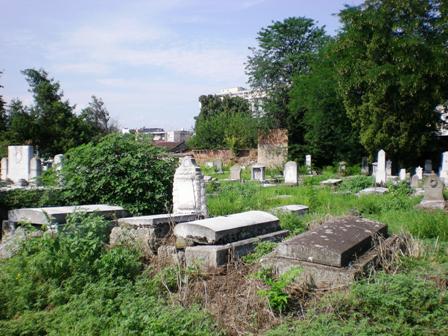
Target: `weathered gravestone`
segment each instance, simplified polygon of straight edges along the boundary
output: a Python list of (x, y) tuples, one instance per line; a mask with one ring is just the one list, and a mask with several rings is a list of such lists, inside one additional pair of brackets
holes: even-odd
[(446, 186), (448, 186), (448, 151), (447, 151), (442, 154), (442, 162), (441, 167), (439, 172), (440, 178), (445, 185)]
[(18, 184), (20, 180), (28, 181), (30, 174), (30, 162), (33, 156), (33, 146), (24, 145), (26, 146), (8, 146), (8, 178), (16, 184)]
[(1, 180), (6, 181), (8, 178), (8, 158), (5, 157), (1, 159)]
[(279, 219), (273, 215), (262, 211), (250, 211), (241, 213), (178, 224), (174, 229), (174, 234), (176, 238), (176, 244), (178, 248), (185, 249), (185, 261), (188, 266), (197, 265), (203, 270), (212, 272), (225, 265), (234, 258), (243, 256), (253, 251), (258, 242), (267, 240), (272, 241), (277, 241), (283, 239), (289, 232), (285, 230), (281, 230), (279, 223)]
[(284, 183), (286, 184), (297, 185), (298, 181), (297, 167), (297, 163), (293, 161), (290, 161), (285, 164), (284, 169)]
[(85, 213), (95, 213), (109, 219), (117, 219), (126, 215), (126, 211), (122, 207), (103, 204), (96, 204), (92, 205), (67, 206), (57, 207), (29, 208), (16, 209), (8, 211), (8, 221), (13, 224), (16, 224), (22, 222), (28, 223), (34, 225), (56, 225), (65, 223), (68, 215), (78, 212)]
[(375, 177), (376, 180), (376, 176), (378, 168), (378, 164), (377, 162), (373, 162), (372, 165), (372, 176)]
[(292, 204), (294, 205), (286, 205), (277, 207), (272, 210), (273, 214), (282, 213), (288, 213), (292, 214), (299, 215), (299, 216), (307, 214), (309, 210), (309, 207), (304, 205)]
[(42, 164), (40, 159), (36, 157), (33, 157), (30, 162), (30, 170), (29, 181), (34, 183), (37, 184), (38, 182), (38, 177), (41, 175), (42, 171)]
[(423, 179), (423, 168), (419, 166), (419, 167), (416, 168), (416, 174), (420, 181), (421, 180)]
[(260, 164), (255, 164), (251, 166), (251, 178), (252, 180), (261, 181), (259, 182), (265, 181), (265, 166)]
[(406, 181), (407, 177), (406, 173), (406, 169), (400, 169), (399, 176), (400, 181)]
[(270, 254), (260, 260), (262, 265), (270, 267), (277, 273), (281, 274), (293, 267), (298, 267), (302, 268), (301, 278), (319, 287), (346, 285), (365, 272), (366, 268), (370, 266), (372, 261), (376, 256), (376, 251), (370, 249), (375, 246), (375, 240), (387, 237), (387, 227), (381, 223), (357, 217), (345, 217), (330, 220), (317, 227), (283, 242)]
[(430, 160), (425, 160), (424, 165), (424, 174), (431, 174), (432, 170), (432, 161)]
[(305, 158), (305, 165), (307, 169), (308, 174), (311, 174), (312, 172), (312, 159), (311, 155), (306, 155)]
[(392, 176), (392, 162), (391, 160), (387, 160), (386, 163), (386, 178)]
[(144, 216), (122, 218), (118, 219), (118, 226), (113, 228), (110, 237), (110, 246), (121, 245), (129, 245), (138, 248), (146, 256), (150, 256), (156, 254), (158, 248), (169, 235), (173, 227), (177, 224), (198, 219), (196, 214), (160, 214), (156, 215)]
[(445, 209), (446, 204), (443, 193), (444, 184), (441, 181), (436, 174), (432, 173), (424, 179), (424, 198), (417, 207), (423, 208), (434, 209)]
[(237, 165), (233, 165), (230, 170), (230, 180), (234, 180), (239, 181), (241, 180), (241, 171), (242, 169), (240, 165), (236, 164)]
[(378, 153), (377, 167), (376, 176), (375, 175), (376, 180), (376, 184), (379, 186), (384, 186), (386, 183), (387, 176), (386, 165), (386, 154), (384, 150), (380, 150)]
[(347, 174), (347, 163), (344, 161), (340, 161), (338, 167), (338, 171), (339, 175), (344, 176)]
[(219, 173), (217, 174), (222, 174), (223, 172), (223, 165), (222, 160), (215, 160), (213, 163), (214, 169), (215, 167), (215, 172)]
[(362, 157), (361, 170), (361, 174), (365, 175), (369, 175), (369, 169), (368, 158), (366, 157)]
[(207, 213), (206, 196), (204, 179), (200, 169), (197, 165), (194, 159), (190, 156), (187, 156), (181, 159), (180, 166), (175, 170), (173, 185), (173, 214), (198, 214), (207, 217)]

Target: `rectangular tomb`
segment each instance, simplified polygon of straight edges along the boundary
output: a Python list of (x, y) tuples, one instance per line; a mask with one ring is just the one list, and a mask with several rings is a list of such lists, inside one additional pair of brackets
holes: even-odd
[(276, 250), (276, 255), (282, 257), (319, 264), (337, 267), (344, 267), (372, 247), (373, 237), (377, 235), (387, 236), (387, 227), (381, 223), (357, 217), (345, 217), (329, 221), (314, 229), (306, 232), (282, 243)]
[(95, 205), (86, 205), (72, 206), (54, 207), (32, 208), (26, 208), (11, 210), (8, 213), (8, 219), (10, 223), (26, 222), (35, 225), (64, 224), (68, 215), (76, 212), (93, 213), (97, 213), (108, 219), (117, 219), (126, 216), (126, 211), (121, 207), (102, 204), (97, 204)]
[(226, 244), (241, 240), (246, 239), (280, 230), (279, 219), (275, 216), (269, 213), (261, 211), (250, 211), (241, 213), (195, 221), (179, 224), (173, 230), (178, 242), (185, 241), (195, 244)]

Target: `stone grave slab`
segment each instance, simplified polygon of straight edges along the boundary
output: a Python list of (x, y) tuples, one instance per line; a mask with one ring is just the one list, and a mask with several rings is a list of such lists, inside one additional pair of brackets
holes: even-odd
[(27, 222), (36, 225), (63, 224), (66, 222), (66, 217), (70, 214), (77, 212), (92, 213), (96, 213), (110, 219), (117, 219), (126, 216), (126, 212), (122, 207), (103, 204), (97, 204), (93, 205), (87, 205), (71, 206), (55, 207), (29, 208), (17, 209), (8, 211), (8, 219), (10, 223)]
[(213, 273), (230, 262), (254, 251), (258, 243), (262, 241), (270, 241), (277, 242), (282, 240), (288, 235), (289, 231), (284, 230), (274, 232), (222, 245), (201, 245), (186, 247), (185, 250), (185, 261), (187, 266), (198, 266), (203, 271)]
[(358, 192), (357, 195), (363, 195), (376, 194), (380, 194), (380, 195), (384, 194), (388, 192), (388, 188), (382, 187), (368, 187), (370, 188), (366, 188)]
[(186, 242), (194, 244), (224, 244), (246, 239), (280, 230), (279, 219), (275, 216), (269, 213), (261, 211), (250, 211), (241, 213), (205, 219), (179, 224), (174, 229), (174, 234), (177, 239), (176, 245), (179, 247), (185, 246)]
[(277, 256), (325, 265), (337, 267), (344, 267), (371, 248), (373, 243), (373, 238), (377, 235), (383, 236), (387, 235), (387, 226), (381, 223), (357, 217), (345, 217), (326, 222), (314, 229), (308, 231), (280, 244), (276, 250)]
[(298, 215), (304, 215), (309, 212), (309, 207), (304, 205), (300, 205), (294, 204), (295, 205), (290, 205), (280, 206), (273, 209), (273, 212), (276, 213), (278, 212), (283, 213), (290, 213)]
[(326, 186), (330, 186), (334, 187), (340, 184), (341, 182), (342, 184), (342, 179), (326, 179), (328, 180), (321, 181), (320, 184)]

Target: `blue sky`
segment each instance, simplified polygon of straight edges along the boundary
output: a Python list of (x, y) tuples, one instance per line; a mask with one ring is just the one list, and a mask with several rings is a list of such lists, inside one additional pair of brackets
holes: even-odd
[(2, 94), (8, 102), (11, 98), (20, 98), (27, 104), (33, 102), (21, 70), (28, 68), (43, 68), (60, 83), (66, 98), (80, 110), (90, 101), (91, 94), (103, 99), (112, 117), (123, 127), (162, 127), (168, 130), (194, 127), (194, 118), (199, 112), (198, 97), (202, 94), (211, 94), (228, 87), (247, 86), (244, 65), (249, 54), (248, 46), (256, 46), (256, 33), (274, 20), (280, 20), (292, 16), (304, 16), (314, 19), (320, 25), (325, 25), (328, 33), (334, 34), (340, 26), (336, 15), (345, 4), (358, 5), (361, 0), (230, 0), (226, 1), (192, 0), (127, 0), (79, 0), (75, 1), (47, 0), (0, 0), (2, 11), (0, 23), (0, 68), (4, 73), (0, 79), (3, 86)]

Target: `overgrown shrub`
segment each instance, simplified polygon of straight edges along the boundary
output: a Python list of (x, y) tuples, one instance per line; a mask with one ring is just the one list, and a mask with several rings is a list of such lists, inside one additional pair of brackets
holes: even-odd
[(371, 187), (374, 183), (374, 179), (370, 176), (356, 175), (358, 176), (354, 176), (344, 179), (339, 187), (339, 191), (346, 191), (354, 193), (356, 193), (366, 188)]
[(148, 139), (136, 139), (131, 135), (113, 134), (103, 138), (98, 144), (91, 143), (74, 148), (67, 152), (62, 172), (65, 183), (65, 194), (68, 200), (75, 204), (107, 203), (122, 206), (134, 215), (141, 214), (150, 214), (166, 212), (171, 204), (172, 183), (175, 166), (175, 160), (167, 156), (164, 151), (153, 146)]

